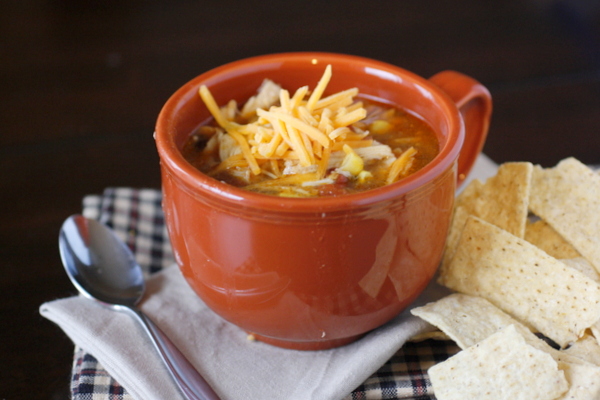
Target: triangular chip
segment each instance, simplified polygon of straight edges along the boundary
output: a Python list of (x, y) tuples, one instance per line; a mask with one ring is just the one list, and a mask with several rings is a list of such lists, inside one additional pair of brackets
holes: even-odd
[(529, 342), (538, 342), (545, 343), (526, 327), (482, 297), (454, 293), (439, 300), (411, 310), (412, 314), (421, 318), (438, 328), (454, 341), (461, 349), (465, 349), (478, 343), (495, 333), (513, 324), (518, 332)]
[(600, 366), (600, 345), (594, 336), (589, 334), (585, 334), (585, 335), (562, 352), (580, 358), (595, 365)]
[(495, 176), (488, 178), (484, 184), (474, 180), (457, 199), (457, 206), (463, 206), (469, 213), (495, 225), (519, 237), (524, 237), (527, 218), (530, 187), (533, 165), (527, 162), (511, 162), (500, 165)]
[(584, 257), (589, 260), (596, 269), (600, 270), (600, 176), (579, 161), (573, 158), (569, 158), (562, 161), (554, 168), (546, 169), (536, 166), (533, 173), (530, 206), (531, 211), (547, 222)]
[(568, 266), (577, 270), (581, 272), (588, 277), (596, 282), (600, 283), (600, 273), (596, 270), (594, 266), (589, 263), (586, 258), (580, 257), (575, 258), (563, 259), (559, 260)]
[[(412, 314), (421, 318), (439, 329), (458, 345), (461, 349), (465, 349), (478, 343), (495, 333), (511, 325), (520, 333), (528, 344), (551, 355), (558, 362), (573, 364), (587, 364), (591, 362), (573, 354), (576, 350), (570, 352), (557, 350), (536, 335), (528, 328), (495, 306), (485, 299), (481, 297), (456, 293), (411, 310)], [(589, 336), (592, 340), (596, 340), (593, 336)]]
[(600, 314), (600, 285), (580, 272), (567, 266), (526, 241), (478, 218), (469, 217), (462, 234), (455, 254), (449, 266), (439, 278), (440, 283), (458, 292), (484, 297), (495, 305), (527, 325), (537, 330), (553, 340), (562, 347), (577, 340), (586, 329), (598, 321)]
[(563, 371), (559, 370), (557, 363), (550, 355), (527, 344), (527, 343), (512, 325), (496, 333), (479, 343), (430, 368), (428, 371), (436, 398), (440, 400), (462, 400), (467, 399), (490, 400), (513, 400), (517, 399), (538, 400), (553, 400), (568, 390), (568, 384)]
[(594, 365), (588, 364), (583, 364), (559, 362), (558, 365), (559, 369), (564, 372), (565, 377), (569, 385), (569, 390), (561, 396), (556, 399), (558, 400), (592, 400), (600, 398), (600, 368)]
[(527, 220), (530, 186), (533, 167), (531, 163), (525, 162), (509, 162), (499, 166), (496, 175), (487, 179), (485, 183), (474, 179), (457, 198), (452, 222), (441, 266), (442, 270), (447, 266), (455, 252), (457, 242), (468, 215), (473, 215), (493, 224), (519, 237), (524, 237)]
[(550, 255), (558, 259), (568, 259), (581, 257), (578, 251), (553, 229), (548, 223), (543, 220), (539, 220), (527, 224), (525, 234), (525, 240), (533, 244), (543, 250)]
[(482, 188), (484, 184), (480, 179), (475, 179), (467, 185), (461, 193), (457, 196), (455, 206), (457, 207), (462, 206), (471, 211), (473, 211), (475, 204), (477, 200), (481, 195)]

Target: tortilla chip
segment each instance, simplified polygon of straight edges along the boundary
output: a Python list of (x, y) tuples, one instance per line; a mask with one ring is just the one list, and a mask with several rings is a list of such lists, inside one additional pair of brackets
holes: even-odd
[(568, 266), (581, 272), (588, 277), (593, 280), (600, 283), (600, 274), (593, 265), (589, 263), (586, 259), (581, 257), (566, 259), (561, 259), (559, 260)]
[(600, 368), (594, 365), (588, 364), (578, 364), (558, 362), (558, 368), (565, 373), (564, 374), (569, 386), (568, 391), (561, 396), (556, 399), (558, 400), (591, 400), (600, 398)]
[(473, 181), (468, 184), (456, 199), (455, 207), (464, 207), (473, 210), (475, 206), (477, 200), (481, 195), (482, 188), (484, 183), (478, 179), (474, 179)]
[(525, 234), (525, 240), (540, 248), (553, 257), (560, 259), (568, 259), (581, 257), (580, 253), (551, 227), (548, 223), (543, 220), (539, 220), (532, 223), (527, 223)]
[(473, 215), (502, 228), (519, 237), (524, 237), (527, 220), (530, 185), (533, 167), (531, 163), (522, 162), (500, 164), (496, 175), (487, 179), (485, 184), (478, 180), (473, 180), (456, 199), (454, 214), (441, 265), (442, 269), (446, 268), (455, 252), (457, 243), (468, 215)]
[(490, 178), (483, 184), (473, 181), (457, 199), (457, 206), (465, 207), (467, 212), (499, 227), (519, 237), (524, 237), (527, 219), (530, 188), (533, 168), (533, 164), (526, 162), (510, 162), (500, 165), (496, 175)]
[(579, 161), (573, 158), (569, 158), (562, 161), (554, 168), (546, 169), (536, 166), (533, 173), (530, 203), (530, 210), (538, 216), (547, 222), (600, 272), (600, 211), (600, 176)]
[(578, 271), (567, 266), (526, 241), (480, 219), (470, 216), (467, 221), (454, 256), (449, 266), (439, 278), (440, 283), (458, 292), (484, 297), (498, 307), (522, 322), (547, 336), (563, 348), (580, 337), (586, 329), (598, 321), (600, 314), (600, 285)]
[(579, 358), (595, 365), (600, 366), (600, 345), (594, 336), (586, 334), (577, 341), (573, 343), (566, 349), (561, 351), (567, 354)]
[(461, 349), (465, 349), (478, 343), (495, 333), (513, 324), (517, 330), (527, 341), (540, 340), (537, 336), (526, 327), (482, 297), (468, 295), (457, 293), (445, 297), (439, 300), (411, 310), (412, 314), (421, 318), (438, 328), (454, 341)]
[(523, 338), (512, 325), (487, 338), (483, 341), (430, 368), (428, 371), (435, 395), (438, 400), (462, 400), (466, 399), (491, 400), (512, 400), (516, 399), (545, 400), (555, 399), (568, 390), (568, 384), (563, 371), (559, 370), (557, 363), (550, 355), (527, 344)]
[(480, 297), (461, 294), (453, 294), (439, 300), (411, 310), (414, 315), (418, 316), (441, 330), (463, 350), (482, 341), (493, 334), (511, 325), (521, 334), (527, 343), (537, 349), (548, 353), (558, 362), (587, 365), (588, 361), (564, 351), (560, 351), (552, 347), (548, 343), (537, 336), (525, 326), (486, 300)]

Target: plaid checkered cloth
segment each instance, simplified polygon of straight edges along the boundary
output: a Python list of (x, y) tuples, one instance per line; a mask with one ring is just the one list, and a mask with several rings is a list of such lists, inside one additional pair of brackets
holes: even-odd
[[(109, 226), (129, 245), (146, 275), (150, 275), (172, 265), (174, 261), (168, 238), (161, 207), (161, 192), (151, 189), (107, 188), (102, 195), (85, 197), (83, 201), (83, 216), (96, 219)], [(428, 340), (418, 343), (407, 343), (395, 354), (375, 373), (343, 400), (399, 399), (430, 400), (435, 399), (426, 370), (434, 364), (444, 360), (459, 350), (453, 342)], [(71, 385), (72, 399), (77, 400), (134, 400), (121, 385), (109, 375), (95, 358), (80, 348), (75, 348)]]

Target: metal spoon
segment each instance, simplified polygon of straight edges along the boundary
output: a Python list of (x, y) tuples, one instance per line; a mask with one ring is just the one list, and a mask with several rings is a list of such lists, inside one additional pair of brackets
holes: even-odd
[(219, 398), (210, 386), (162, 331), (136, 307), (144, 292), (145, 286), (142, 270), (135, 260), (129, 248), (106, 226), (94, 220), (78, 215), (73, 215), (64, 222), (59, 234), (59, 247), (62, 261), (69, 277), (73, 284), (84, 296), (93, 299), (110, 308), (130, 314), (138, 320), (152, 341), (176, 383), (186, 398), (194, 400), (219, 400)]

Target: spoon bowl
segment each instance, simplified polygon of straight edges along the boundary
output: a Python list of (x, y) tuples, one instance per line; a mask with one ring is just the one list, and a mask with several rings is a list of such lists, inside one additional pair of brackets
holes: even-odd
[(65, 220), (59, 233), (59, 250), (64, 267), (71, 281), (82, 295), (98, 302), (106, 307), (130, 314), (139, 322), (157, 350), (178, 387), (187, 399), (210, 400), (220, 399), (210, 386), (166, 335), (143, 313), (136, 306), (144, 294), (145, 285), (143, 272), (129, 248), (117, 236), (112, 230), (95, 220), (86, 218), (80, 215), (73, 215)]
[(117, 236), (114, 232), (99, 222), (77, 215), (69, 218), (63, 224), (59, 238), (59, 250), (68, 275), (72, 282), (83, 295), (107, 304), (114, 305), (135, 306), (144, 294), (145, 284), (142, 270), (131, 252)]

